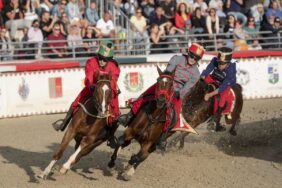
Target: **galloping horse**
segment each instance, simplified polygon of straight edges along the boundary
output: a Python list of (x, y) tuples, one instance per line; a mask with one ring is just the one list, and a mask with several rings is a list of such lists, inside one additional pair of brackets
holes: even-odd
[[(182, 104), (182, 113), (184, 118), (189, 125), (194, 128), (208, 120), (212, 116), (214, 104), (214, 98), (210, 99), (209, 101), (205, 101), (204, 98), (205, 94), (210, 92), (215, 89), (213, 85), (207, 84), (204, 80), (200, 79), (191, 89), (184, 97)], [(243, 104), (242, 88), (238, 83), (232, 87), (235, 97), (235, 104), (233, 110), (230, 115), (225, 115), (225, 122), (232, 125), (229, 131), (230, 134), (234, 136), (238, 134), (235, 129), (240, 122), (240, 114), (242, 110)], [(170, 146), (176, 146), (177, 143), (180, 142), (180, 149), (184, 147), (184, 138), (190, 133), (184, 132), (186, 133), (182, 133), (171, 141)]]
[(155, 151), (157, 142), (163, 130), (163, 127), (166, 121), (167, 108), (169, 108), (171, 104), (171, 97), (173, 93), (173, 80), (175, 72), (174, 70), (172, 73), (162, 72), (157, 66), (159, 77), (157, 80), (156, 89), (154, 100), (144, 104), (134, 118), (128, 125), (122, 136), (117, 140), (119, 140), (118, 145), (115, 150), (108, 165), (109, 169), (113, 169), (120, 148), (124, 148), (130, 144), (132, 139), (134, 139), (138, 141), (141, 147), (140, 151), (136, 154), (132, 155), (125, 172), (122, 175), (125, 180), (130, 180), (130, 179), (138, 165), (142, 162), (148, 157), (151, 152)]
[(112, 92), (110, 84), (111, 77), (112, 77), (111, 73), (108, 75), (100, 75), (98, 71), (96, 80), (98, 80), (95, 88), (90, 98), (83, 103), (84, 104), (79, 103), (80, 107), (74, 115), (72, 120), (69, 125), (67, 130), (65, 133), (59, 148), (53, 156), (53, 158), (51, 162), (39, 176), (41, 178), (46, 179), (55, 163), (62, 157), (63, 153), (71, 140), (74, 139), (76, 140), (75, 152), (62, 167), (60, 170), (60, 173), (65, 174), (69, 170), (71, 166), (79, 161), (82, 156), (86, 155), (90, 152), (96, 147), (108, 139), (109, 135), (107, 128), (108, 118), (112, 116), (109, 112), (109, 105), (112, 99)]

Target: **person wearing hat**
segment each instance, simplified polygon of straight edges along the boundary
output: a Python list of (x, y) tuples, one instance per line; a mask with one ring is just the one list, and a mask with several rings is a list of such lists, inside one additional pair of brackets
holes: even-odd
[(223, 111), (225, 107), (226, 100), (232, 86), (236, 85), (236, 64), (235, 60), (232, 59), (232, 49), (231, 49), (227, 47), (223, 47), (219, 49), (219, 51), (218, 56), (213, 58), (201, 75), (201, 78), (205, 80), (206, 83), (212, 83), (216, 86), (215, 90), (211, 92), (206, 94), (204, 98), (207, 101), (216, 95), (220, 96), (219, 102), (219, 106), (217, 112), (213, 115), (213, 120), (216, 126), (214, 131), (224, 131), (225, 129), (220, 123), (221, 114)]
[[(64, 131), (67, 126), (72, 118), (73, 114), (77, 111), (79, 102), (82, 103), (92, 95), (90, 94), (94, 91), (97, 80), (94, 79), (98, 71), (101, 74), (108, 74), (111, 72), (112, 76), (111, 83), (111, 88), (113, 92), (111, 105), (112, 109), (110, 110), (114, 113), (114, 117), (111, 121), (112, 123), (110, 127), (113, 129), (117, 129), (117, 125), (116, 121), (118, 117), (119, 112), (118, 99), (119, 90), (117, 85), (118, 77), (119, 79), (120, 70), (117, 62), (113, 58), (114, 53), (113, 48), (114, 50), (114, 45), (112, 41), (108, 40), (103, 40), (105, 41), (101, 41), (98, 51), (94, 56), (87, 60), (85, 68), (85, 78), (84, 82), (85, 86), (71, 105), (67, 113), (65, 118), (63, 120), (59, 120), (53, 123), (53, 128), (57, 131)], [(112, 138), (114, 131), (110, 131), (111, 137)], [(112, 141), (114, 140), (110, 140), (110, 142)]]
[[(172, 131), (186, 131), (190, 132), (189, 127), (185, 126), (180, 126), (181, 102), (186, 93), (188, 93), (190, 90), (199, 79), (200, 77), (200, 73), (198, 67), (198, 62), (203, 56), (205, 51), (203, 47), (197, 43), (193, 43), (182, 55), (175, 55), (170, 59), (165, 71), (166, 72), (171, 72), (175, 70), (174, 82), (173, 84), (174, 92), (171, 103), (173, 103), (175, 110), (177, 114), (177, 121)], [(135, 101), (131, 102), (131, 109), (129, 113), (122, 115), (118, 118), (118, 122), (126, 127), (131, 120), (138, 112), (141, 106), (146, 102), (143, 96), (153, 95), (154, 97), (156, 88), (156, 83), (148, 89)], [(166, 138), (167, 132), (163, 132), (159, 140), (158, 145), (161, 150), (164, 150), (166, 146)]]

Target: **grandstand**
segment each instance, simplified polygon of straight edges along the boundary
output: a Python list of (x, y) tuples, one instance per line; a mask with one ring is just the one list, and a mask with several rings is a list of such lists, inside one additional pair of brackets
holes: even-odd
[(271, 49), (281, 50), (282, 17), (281, 10), (282, 0), (265, 1), (253, 0), (247, 1), (237, 0), (131, 0), (44, 0), (0, 0), (1, 17), (0, 22), (0, 55), (1, 61), (28, 59), (67, 58), (85, 58), (90, 56), (96, 51), (100, 40), (107, 38), (113, 39), (117, 56), (142, 56), (150, 54), (171, 53), (178, 53), (191, 42), (198, 42), (205, 46), (207, 51), (215, 51), (222, 46), (227, 46), (232, 48), (236, 51)]

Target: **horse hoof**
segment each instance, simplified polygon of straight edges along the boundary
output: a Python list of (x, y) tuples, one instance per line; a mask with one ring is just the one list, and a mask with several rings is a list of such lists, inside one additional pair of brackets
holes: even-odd
[(41, 174), (37, 176), (39, 178), (45, 180), (47, 179), (47, 175), (45, 173), (41, 173)]
[(229, 133), (233, 136), (237, 136), (237, 132), (234, 130), (230, 130)]
[(132, 177), (132, 176), (129, 175), (125, 173), (122, 174), (123, 180), (128, 181), (130, 181)]
[(114, 168), (107, 167), (106, 170), (107, 170), (107, 174), (110, 176), (116, 175), (115, 174), (116, 170), (115, 172)]
[(132, 165), (128, 165), (126, 168), (126, 170), (122, 175), (123, 179), (126, 181), (132, 180), (131, 179), (132, 177), (135, 172), (135, 170), (133, 166)]
[(69, 169), (67, 169), (63, 167), (62, 167), (59, 172), (61, 173), (59, 174), (66, 174), (68, 170)]

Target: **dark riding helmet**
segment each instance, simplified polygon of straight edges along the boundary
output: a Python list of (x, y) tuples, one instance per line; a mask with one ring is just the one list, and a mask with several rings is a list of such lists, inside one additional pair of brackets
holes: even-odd
[(219, 49), (218, 56), (217, 55), (218, 59), (218, 63), (221, 65), (222, 65), (226, 64), (230, 62), (232, 58), (232, 49), (227, 47), (223, 47)]

